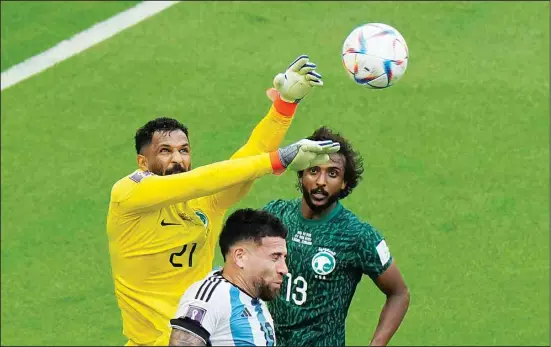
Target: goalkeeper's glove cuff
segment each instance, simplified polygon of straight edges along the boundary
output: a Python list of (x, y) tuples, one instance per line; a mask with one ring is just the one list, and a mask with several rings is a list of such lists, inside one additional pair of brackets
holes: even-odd
[(279, 154), (279, 150), (276, 150), (269, 153), (269, 155), (273, 172), (275, 175), (279, 175), (283, 173), (286, 169), (282, 162)]
[(277, 112), (287, 117), (292, 117), (295, 113), (298, 106), (298, 103), (293, 103), (287, 102), (281, 99), (279, 92), (278, 92), (276, 98), (273, 103), (274, 108), (278, 111)]

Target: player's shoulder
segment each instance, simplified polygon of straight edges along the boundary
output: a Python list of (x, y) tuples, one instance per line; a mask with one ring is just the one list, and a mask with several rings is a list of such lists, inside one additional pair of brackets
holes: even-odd
[(299, 200), (295, 199), (292, 200), (276, 199), (267, 203), (263, 208), (265, 210), (274, 214), (279, 214), (289, 210), (296, 210), (298, 203)]
[(191, 285), (185, 292), (184, 297), (188, 300), (196, 300), (205, 303), (213, 303), (217, 305), (223, 300), (223, 298), (228, 296), (231, 285), (221, 274), (220, 270), (212, 270), (207, 276)]
[(177, 317), (187, 317), (201, 322), (205, 316), (215, 317), (214, 319), (229, 317), (231, 314), (231, 307), (228, 283), (221, 275), (220, 271), (211, 271), (207, 276), (188, 287), (180, 298), (176, 314)]
[(343, 210), (338, 219), (338, 223), (342, 226), (347, 230), (352, 231), (357, 234), (358, 238), (378, 239), (382, 239), (383, 237), (379, 231), (371, 223), (360, 218), (355, 213), (348, 209), (343, 207)]
[(136, 186), (146, 178), (153, 175), (150, 171), (143, 171), (138, 169), (127, 175), (118, 180), (113, 186), (111, 190), (111, 200), (115, 202), (124, 200), (132, 191)]

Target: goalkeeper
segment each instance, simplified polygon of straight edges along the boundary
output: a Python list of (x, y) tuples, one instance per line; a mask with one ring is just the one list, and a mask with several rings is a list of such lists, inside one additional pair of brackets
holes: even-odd
[(255, 179), (272, 173), (279, 174), (287, 169), (298, 171), (329, 160), (328, 154), (338, 151), (340, 145), (331, 141), (319, 141), (303, 140), (283, 148), (278, 147), (291, 123), (299, 101), (305, 97), (313, 87), (323, 85), (321, 77), (315, 70), (316, 65), (310, 62), (307, 56), (299, 56), (283, 74), (278, 74), (274, 81), (275, 88), (267, 92), (274, 102), (268, 113), (254, 129), (247, 143), (234, 154), (230, 160), (216, 163), (191, 170), (191, 147), (186, 127), (174, 119), (160, 118), (150, 121), (137, 131), (135, 141), (139, 169), (115, 183), (112, 189), (107, 219), (107, 230), (115, 292), (123, 323), (123, 333), (128, 339), (127, 345), (167, 345), (170, 333), (168, 322), (175, 314), (181, 294), (193, 283), (205, 277), (212, 268), (215, 244), (221, 230), (223, 216), (227, 209), (242, 198), (249, 190)]

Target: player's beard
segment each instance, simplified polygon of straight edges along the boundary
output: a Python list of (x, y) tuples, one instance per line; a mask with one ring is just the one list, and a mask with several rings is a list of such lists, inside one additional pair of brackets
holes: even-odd
[(178, 164), (176, 164), (171, 167), (172, 168), (167, 168), (165, 171), (164, 175), (169, 175), (186, 172), (187, 170), (182, 166)]
[(264, 301), (270, 301), (274, 299), (279, 295), (280, 289), (280, 288), (276, 289), (272, 289), (268, 283), (261, 277), (257, 277), (255, 281), (254, 282), (254, 286), (256, 290), (257, 294), (257, 297)]
[[(301, 183), (301, 190), (303, 194), (303, 197), (306, 203), (309, 207), (314, 213), (320, 213), (328, 208), (339, 199), (340, 192), (335, 194), (331, 195), (321, 188), (317, 188), (310, 191)], [(316, 193), (321, 193), (328, 197), (325, 203), (321, 205), (314, 204), (312, 195)]]

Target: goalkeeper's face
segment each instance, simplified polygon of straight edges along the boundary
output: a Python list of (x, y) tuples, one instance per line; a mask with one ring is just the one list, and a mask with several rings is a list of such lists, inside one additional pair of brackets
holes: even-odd
[(278, 237), (263, 237), (261, 245), (249, 250), (250, 255), (245, 265), (246, 276), (251, 286), (253, 287), (257, 297), (265, 301), (269, 301), (275, 299), (279, 294), (284, 277), (288, 271), (286, 264), (287, 249), (285, 239)]
[(157, 175), (168, 175), (185, 172), (191, 170), (191, 150), (187, 136), (182, 130), (174, 130), (169, 132), (165, 132), (159, 131), (155, 132), (152, 138), (151, 144), (145, 148), (143, 155), (138, 155), (138, 161), (141, 168), (148, 170)]
[(310, 209), (315, 213), (320, 213), (331, 206), (335, 202), (337, 201), (341, 192), (347, 186), (344, 180), (345, 164), (345, 158), (342, 154), (337, 153), (330, 155), (330, 160), (326, 164), (318, 165), (304, 170), (301, 179), (301, 188), (304, 200)]

